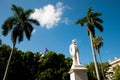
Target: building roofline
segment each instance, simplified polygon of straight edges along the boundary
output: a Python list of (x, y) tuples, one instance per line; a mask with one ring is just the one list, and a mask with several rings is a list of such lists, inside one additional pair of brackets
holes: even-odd
[(120, 62), (120, 58), (115, 57), (115, 59), (114, 60), (109, 62), (110, 65), (112, 65)]

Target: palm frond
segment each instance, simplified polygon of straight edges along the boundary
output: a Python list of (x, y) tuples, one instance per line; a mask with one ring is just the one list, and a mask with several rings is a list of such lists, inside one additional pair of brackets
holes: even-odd
[(79, 19), (74, 23), (76, 24), (80, 24), (81, 19)]
[(24, 13), (26, 18), (29, 18), (30, 14), (34, 12), (34, 10), (30, 9), (26, 10)]
[(90, 25), (92, 24), (87, 24), (87, 28), (88, 36), (89, 36), (90, 32), (94, 38), (95, 34), (94, 26)]
[(30, 40), (32, 31), (33, 31), (33, 26), (30, 24), (26, 22), (25, 25), (24, 29), (25, 33), (26, 36), (28, 40)]
[(103, 29), (103, 28), (101, 24), (103, 23), (102, 19), (99, 18), (99, 16), (103, 15), (99, 12), (97, 12), (95, 13), (92, 8), (93, 7), (89, 7), (87, 13), (87, 15), (81, 19), (80, 19), (75, 22), (76, 24), (80, 24), (82, 26), (86, 23), (87, 23), (86, 30), (87, 28), (88, 35), (88, 37), (91, 32), (92, 36), (93, 38), (95, 35), (95, 28), (99, 29), (102, 33)]
[(21, 25), (20, 27), (20, 23), (19, 25), (15, 26), (12, 32), (12, 38), (11, 38), (14, 44), (15, 43), (16, 43), (18, 39), (18, 43), (21, 43), (19, 42), (23, 41), (23, 35), (24, 37), (23, 33), (23, 29)]
[(103, 14), (99, 12), (95, 12), (97, 13), (92, 14), (93, 19), (94, 18), (102, 15)]
[[(18, 34), (18, 43), (20, 43), (21, 41), (23, 41), (24, 34), (23, 33), (24, 31), (23, 28), (21, 28), (22, 26), (18, 26), (19, 30), (18, 31), (19, 34)], [(20, 28), (21, 28), (21, 29)]]
[(21, 17), (24, 11), (23, 8), (17, 6), (13, 4), (12, 5), (11, 9), (16, 17)]
[(89, 7), (87, 13), (87, 18), (91, 17), (92, 13), (93, 15), (93, 11), (92, 7)]
[(15, 44), (16, 44), (17, 39), (18, 35), (18, 31), (17, 27), (15, 27), (12, 32), (11, 35), (11, 39), (14, 45)]
[(100, 30), (102, 33), (104, 29), (103, 29), (102, 25), (96, 22), (94, 24), (98, 30)]
[(81, 26), (85, 25), (83, 24), (87, 22), (87, 17), (83, 17), (85, 18), (80, 19), (75, 22), (75, 24), (80, 24)]
[(103, 38), (101, 36), (97, 35), (96, 35), (92, 38), (93, 46), (96, 50), (98, 54), (99, 52), (100, 54), (100, 49), (103, 45), (103, 40), (102, 42)]
[(2, 33), (5, 37), (13, 27), (15, 25), (16, 19), (15, 17), (8, 17), (10, 18), (6, 19), (2, 26)]
[(99, 18), (94, 18), (94, 21), (96, 21), (100, 23), (100, 24), (103, 23), (103, 20)]
[(14, 45), (15, 43), (16, 45), (17, 40), (20, 44), (21, 41), (23, 41), (24, 35), (25, 33), (25, 37), (26, 36), (28, 40), (30, 40), (32, 31), (33, 31), (33, 27), (31, 23), (38, 25), (40, 25), (38, 21), (33, 19), (29, 19), (30, 14), (34, 11), (30, 9), (25, 11), (24, 10), (24, 9), (20, 7), (13, 4), (11, 8), (12, 12), (13, 10), (14, 15), (13, 16), (15, 17), (10, 17), (3, 23), (2, 28), (2, 33), (5, 37), (12, 29), (11, 35), (11, 39)]
[(90, 31), (92, 34), (92, 36), (95, 36), (95, 31), (93, 26), (89, 27)]
[(33, 19), (28, 19), (28, 22), (38, 25), (40, 25), (40, 24), (37, 20)]
[(93, 11), (92, 7), (89, 7), (88, 9), (88, 13), (92, 13)]

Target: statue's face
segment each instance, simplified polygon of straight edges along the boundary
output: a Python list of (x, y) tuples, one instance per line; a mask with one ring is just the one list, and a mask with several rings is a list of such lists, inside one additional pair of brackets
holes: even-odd
[(76, 44), (76, 40), (72, 40), (72, 43), (75, 44)]

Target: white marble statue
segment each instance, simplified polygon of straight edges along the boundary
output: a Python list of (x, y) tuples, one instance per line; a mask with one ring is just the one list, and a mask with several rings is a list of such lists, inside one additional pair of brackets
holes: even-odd
[(72, 44), (70, 45), (70, 49), (69, 50), (72, 57), (73, 63), (73, 65), (80, 65), (79, 55), (79, 51), (75, 38), (73, 41), (72, 39)]

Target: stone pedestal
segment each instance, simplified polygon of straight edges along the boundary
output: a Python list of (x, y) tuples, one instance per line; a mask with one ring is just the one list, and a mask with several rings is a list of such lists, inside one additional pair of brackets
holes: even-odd
[(72, 66), (69, 72), (70, 76), (70, 80), (88, 80), (87, 72), (87, 68), (83, 67), (85, 66), (79, 65), (72, 65)]

